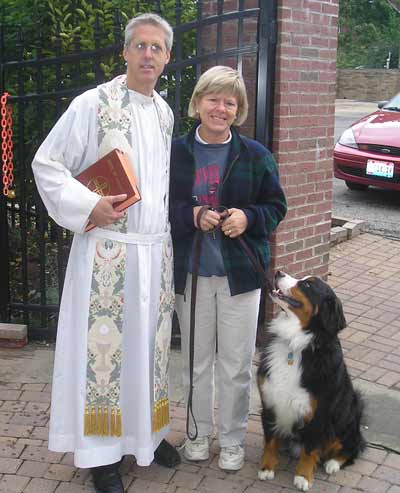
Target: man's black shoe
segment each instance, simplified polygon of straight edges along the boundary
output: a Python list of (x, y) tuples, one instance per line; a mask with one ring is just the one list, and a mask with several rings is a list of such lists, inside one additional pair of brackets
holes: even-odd
[(181, 462), (181, 459), (179, 454), (175, 447), (173, 446), (164, 439), (163, 439), (157, 448), (154, 453), (154, 461), (158, 464), (169, 468), (173, 468)]
[(124, 493), (123, 484), (118, 469), (121, 461), (117, 462), (118, 463), (103, 466), (95, 467), (91, 468), (91, 470), (93, 481), (95, 487), (96, 493)]

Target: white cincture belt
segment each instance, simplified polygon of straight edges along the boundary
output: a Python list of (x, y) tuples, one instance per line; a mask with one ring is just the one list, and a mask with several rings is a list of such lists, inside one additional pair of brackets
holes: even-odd
[(150, 245), (160, 243), (167, 239), (170, 234), (169, 230), (163, 233), (151, 234), (126, 233), (122, 233), (115, 231), (97, 227), (88, 233), (89, 235), (97, 238), (114, 240), (115, 241), (132, 244), (145, 245)]

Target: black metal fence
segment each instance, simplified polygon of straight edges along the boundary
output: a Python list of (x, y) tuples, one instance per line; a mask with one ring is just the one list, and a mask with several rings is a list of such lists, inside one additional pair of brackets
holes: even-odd
[[(9, 101), (13, 110), (15, 199), (0, 197), (0, 320), (28, 324), (30, 338), (54, 338), (59, 305), (72, 233), (57, 226), (48, 216), (34, 185), (30, 164), (39, 145), (74, 96), (124, 71), (125, 67), (121, 56), (123, 28), (119, 12), (115, 10), (112, 31), (112, 41), (105, 46), (100, 45), (105, 36), (99, 21), (93, 25), (94, 49), (84, 49), (78, 35), (74, 35), (68, 49), (64, 49), (63, 34), (59, 27), (55, 31), (53, 47), (45, 46), (38, 28), (38, 39), (25, 39), (22, 27), (0, 25), (0, 95), (5, 91), (11, 94)], [(176, 122), (175, 133), (180, 134), (188, 128), (189, 122), (186, 113), (189, 99), (196, 80), (205, 67), (220, 63), (237, 66), (247, 80), (249, 94), (251, 120), (246, 131), (268, 146), (271, 137), (273, 72), (276, 34), (276, 1), (260, 1), (257, 7), (250, 8), (244, 0), (235, 2), (213, 1), (196, 1), (184, 3), (176, 0), (174, 11), (174, 47), (170, 63), (160, 80), (158, 89), (174, 110)], [(172, 12), (163, 13), (162, 2), (136, 2), (138, 9), (156, 12), (171, 20)], [(181, 18), (185, 7), (185, 23)]]

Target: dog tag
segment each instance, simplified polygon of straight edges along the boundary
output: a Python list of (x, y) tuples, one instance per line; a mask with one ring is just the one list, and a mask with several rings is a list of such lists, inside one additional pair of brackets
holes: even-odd
[(294, 356), (293, 352), (289, 352), (287, 356), (287, 361), (288, 365), (293, 365), (294, 361)]

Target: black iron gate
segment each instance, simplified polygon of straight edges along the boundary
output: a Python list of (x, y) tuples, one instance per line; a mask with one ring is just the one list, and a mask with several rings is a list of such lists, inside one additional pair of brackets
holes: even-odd
[[(43, 46), (39, 30), (38, 40), (24, 40), (24, 29), (0, 24), (0, 95), (6, 91), (10, 93), (9, 102), (13, 110), (15, 199), (0, 196), (0, 320), (28, 324), (30, 338), (55, 338), (58, 309), (72, 234), (56, 225), (48, 216), (34, 185), (30, 163), (40, 143), (74, 96), (124, 71), (123, 61), (120, 55), (122, 44), (122, 28), (119, 12), (115, 11), (111, 40), (106, 47), (100, 44), (105, 35), (98, 21), (93, 27), (94, 49), (84, 49), (77, 34), (68, 50), (63, 50), (63, 34), (59, 27), (55, 32), (53, 49)], [(186, 113), (189, 99), (196, 80), (205, 67), (220, 63), (238, 67), (246, 79), (249, 96), (251, 120), (244, 131), (270, 147), (272, 132), (272, 100), (276, 35), (276, 0), (254, 2), (238, 1), (176, 1), (174, 12), (163, 12), (162, 2), (136, 2), (138, 10), (156, 12), (167, 18), (174, 27), (174, 46), (171, 61), (160, 81), (158, 89), (174, 110), (176, 122), (175, 134), (183, 133), (190, 125)]]

